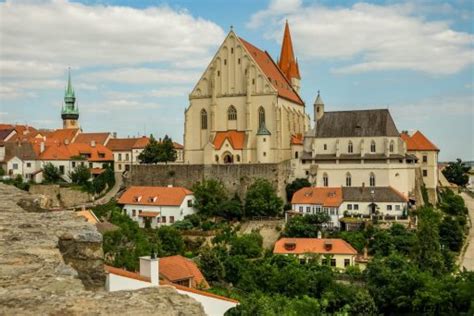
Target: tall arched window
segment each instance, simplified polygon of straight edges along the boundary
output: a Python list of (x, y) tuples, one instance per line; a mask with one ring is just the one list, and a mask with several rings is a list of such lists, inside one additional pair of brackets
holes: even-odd
[(392, 154), (394, 151), (394, 142), (393, 139), (390, 143), (389, 148), (389, 150)]
[(237, 120), (237, 112), (234, 106), (232, 104), (228, 109), (228, 120)]
[(263, 107), (259, 107), (258, 112), (259, 127), (263, 124), (261, 123), (265, 124), (265, 111)]
[(346, 185), (347, 187), (351, 187), (352, 183), (351, 179), (351, 175), (352, 174), (348, 173), (346, 175)]
[(353, 153), (353, 143), (350, 141), (349, 140), (348, 147), (348, 153)]
[(370, 148), (370, 150), (373, 154), (374, 153), (376, 152), (376, 145), (375, 141), (372, 140)]
[(375, 187), (376, 183), (375, 174), (371, 172), (370, 174), (369, 183), (371, 187)]
[(324, 187), (328, 187), (328, 177), (327, 173), (324, 173), (323, 176), (323, 185)]
[(207, 117), (207, 111), (204, 109), (202, 109), (201, 112), (201, 129), (207, 129), (208, 122)]

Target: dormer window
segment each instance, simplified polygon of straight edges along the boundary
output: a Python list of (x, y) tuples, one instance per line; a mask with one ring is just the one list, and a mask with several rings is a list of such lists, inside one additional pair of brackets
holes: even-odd
[(140, 202), (142, 198), (142, 196), (134, 196), (134, 202)]
[(284, 248), (289, 251), (292, 251), (296, 249), (296, 243), (294, 242), (288, 242), (284, 244)]
[(155, 197), (152, 196), (148, 197), (148, 202), (151, 203), (155, 203), (157, 199), (157, 198), (158, 197), (154, 196)]

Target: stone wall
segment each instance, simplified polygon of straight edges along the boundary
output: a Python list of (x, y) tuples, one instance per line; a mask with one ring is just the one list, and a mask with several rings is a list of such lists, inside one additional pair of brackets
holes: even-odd
[(104, 273), (102, 261), (102, 237), (95, 227), (71, 211), (48, 211), (43, 208), (44, 199), (33, 196), (12, 186), (0, 184), (0, 315), (158, 315), (167, 316), (190, 315), (205, 315), (202, 306), (189, 296), (178, 294), (174, 288), (165, 286), (134, 291), (124, 291), (109, 293), (104, 290)]
[(66, 187), (61, 187), (55, 184), (50, 185), (31, 185), (29, 191), (33, 194), (38, 195), (42, 195), (46, 196), (49, 200), (49, 208), (67, 208), (82, 205), (92, 201), (92, 197), (89, 193), (83, 192), (79, 190)]
[(231, 194), (236, 193), (243, 198), (247, 190), (248, 186), (252, 184), (256, 178), (263, 178), (272, 182), (280, 197), (285, 198), (285, 188), (291, 172), (289, 160), (278, 164), (240, 164), (218, 165), (191, 165), (187, 164), (179, 165), (132, 165), (131, 171), (126, 179), (126, 185), (157, 186), (164, 186), (168, 185), (179, 186), (190, 188), (197, 182), (207, 179), (215, 178), (222, 181)]

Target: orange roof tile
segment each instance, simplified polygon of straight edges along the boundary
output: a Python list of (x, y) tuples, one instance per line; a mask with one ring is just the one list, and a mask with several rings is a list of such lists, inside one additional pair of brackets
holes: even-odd
[(219, 150), (222, 146), (225, 140), (228, 139), (229, 143), (231, 144), (232, 148), (236, 150), (240, 150), (243, 149), (244, 142), (245, 136), (245, 132), (241, 131), (236, 131), (232, 130), (230, 131), (216, 132), (216, 133), (213, 144), (214, 144), (215, 149)]
[(303, 145), (303, 135), (301, 133), (297, 133), (299, 134), (293, 135), (291, 137), (291, 144), (294, 145)]
[(160, 263), (160, 275), (164, 278), (171, 282), (175, 282), (191, 278), (192, 280), (192, 287), (196, 288), (200, 286), (207, 289), (209, 285), (194, 261), (179, 255), (160, 258), (159, 265)]
[[(46, 144), (44, 152), (40, 154), (40, 160), (69, 160), (74, 157), (88, 155), (87, 161), (113, 161), (113, 155), (111, 151), (106, 147), (102, 145), (98, 144), (94, 146), (88, 144), (76, 143), (66, 145), (61, 143), (51, 143), (46, 142)], [(35, 144), (35, 150), (39, 150), (40, 142), (36, 141)]]
[(271, 57), (268, 53), (263, 51), (241, 38), (240, 39), (249, 53), (271, 82), (274, 87), (278, 92), (279, 96), (286, 99), (301, 105), (305, 105), (303, 101), (298, 94), (293, 88), (290, 82), (275, 63)]
[(439, 150), (432, 142), (428, 140), (428, 138), (419, 131), (417, 131), (412, 135), (411, 136), (406, 133), (401, 133), (401, 138), (406, 142), (408, 151), (439, 151)]
[(19, 140), (22, 141), (27, 140), (35, 136), (38, 132), (35, 128), (28, 125), (10, 124), (0, 124), (0, 130), (9, 129), (14, 129), (16, 132), (16, 134), (12, 136), (9, 140), (10, 141), (15, 141)]
[(340, 187), (328, 188), (330, 187), (306, 187), (301, 189), (294, 193), (291, 203), (294, 204), (316, 204), (321, 205), (325, 207), (336, 207), (340, 206), (343, 201), (342, 190)]
[(149, 144), (150, 140), (148, 137), (144, 136), (143, 136), (139, 138), (138, 138), (132, 147), (134, 149), (143, 149)]
[(194, 193), (182, 187), (165, 187), (143, 186), (131, 186), (123, 193), (118, 202), (120, 204), (144, 205), (165, 206), (180, 206), (186, 195), (191, 195)]
[(54, 131), (46, 138), (48, 138), (53, 139), (61, 143), (68, 144), (73, 142), (78, 134), (80, 130), (78, 129), (58, 129)]
[[(307, 253), (322, 254), (343, 254), (356, 255), (357, 251), (348, 243), (342, 239), (331, 239), (309, 238), (282, 238), (276, 242), (274, 248), (273, 253), (278, 254), (303, 254)], [(325, 247), (330, 244), (332, 247)]]
[(128, 271), (123, 269), (112, 267), (113, 266), (104, 265), (104, 268), (106, 272), (117, 275), (142, 281), (147, 282), (151, 282), (150, 278), (140, 275), (139, 273), (133, 272)]
[(78, 134), (74, 141), (74, 143), (82, 143), (91, 144), (92, 141), (95, 141), (97, 145), (98, 144), (105, 145), (107, 141), (110, 136), (110, 133), (106, 132), (104, 133), (82, 133)]
[(137, 140), (137, 138), (113, 138), (112, 140), (111, 138), (107, 144), (107, 148), (108, 148), (113, 151), (130, 151), (134, 148), (133, 147)]
[(292, 41), (288, 22), (286, 22), (285, 27), (281, 50), (279, 63), (278, 64), (279, 67), (289, 80), (293, 78), (300, 79), (300, 76), (293, 49)]
[(156, 212), (151, 212), (143, 211), (137, 216), (142, 217), (155, 217), (160, 216), (160, 213)]

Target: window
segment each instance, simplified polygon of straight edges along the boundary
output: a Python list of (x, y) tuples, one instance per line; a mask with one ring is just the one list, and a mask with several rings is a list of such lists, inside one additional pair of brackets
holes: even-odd
[(170, 223), (174, 223), (175, 222), (174, 217), (175, 216), (170, 216)]
[(235, 53), (234, 52), (234, 48), (231, 48), (231, 54)]
[(353, 143), (350, 141), (349, 140), (348, 147), (348, 153), (353, 153)]
[(334, 208), (330, 208), (330, 215), (335, 215), (335, 209)]
[(121, 161), (122, 159), (122, 155), (120, 152), (118, 155), (118, 160)]
[(324, 146), (324, 150), (327, 150), (327, 144), (324, 144), (323, 148)]
[(377, 152), (376, 151), (376, 145), (375, 141), (373, 141), (371, 142), (370, 151), (373, 153)]
[(322, 259), (322, 265), (326, 265), (324, 266), (328, 265), (328, 260), (326, 259)]
[(126, 159), (127, 162), (129, 159), (129, 154), (127, 152), (126, 156), (125, 160)]
[(423, 177), (427, 177), (428, 175), (428, 173), (426, 169), (423, 169)]
[(392, 153), (394, 150), (394, 144), (393, 139), (390, 143), (389, 147), (389, 151)]
[(217, 71), (217, 76), (220, 76), (220, 71)]
[(238, 64), (241, 64), (241, 60), (242, 59), (238, 58)]
[(132, 216), (135, 217), (136, 215), (136, 211), (134, 208), (132, 211)]
[(202, 109), (201, 112), (201, 129), (207, 129), (208, 123), (207, 115), (207, 111), (204, 109)]
[(228, 64), (227, 63), (227, 60), (225, 58), (224, 60), (224, 65)]
[(344, 267), (346, 267), (350, 265), (350, 259), (344, 259)]
[(192, 200), (188, 200), (187, 202), (187, 206), (190, 207), (194, 206), (193, 205), (193, 201)]
[(28, 169), (29, 168), (31, 167), (31, 163), (27, 163), (26, 165)]
[(311, 209), (311, 207), (307, 206), (306, 208), (306, 212), (309, 213), (310, 213)]
[(296, 151), (295, 154), (295, 159), (298, 159), (299, 152)]
[(105, 154), (104, 153), (100, 153), (98, 154), (99, 158), (105, 158)]
[(62, 176), (65, 172), (65, 167), (62, 165), (60, 166), (59, 167), (60, 174), (62, 174)]
[(266, 152), (263, 152), (263, 156), (266, 157)]
[(375, 175), (376, 174), (372, 173), (370, 175), (369, 181), (369, 185), (372, 187), (374, 187), (376, 183), (375, 180)]
[(400, 209), (400, 205), (395, 205), (395, 209), (396, 211), (400, 211), (401, 207)]
[(325, 172), (323, 175), (323, 185), (324, 187), (328, 187), (328, 176)]
[(236, 158), (237, 162), (240, 162), (240, 155), (236, 155)]
[(93, 168), (93, 163), (89, 163), (89, 168)]
[(76, 162), (73, 161), (72, 164), (72, 168), (75, 168), (76, 166)]
[(138, 214), (141, 214), (142, 212), (142, 210), (140, 210), (139, 209)]
[(423, 163), (427, 163), (427, 155), (423, 155), (422, 159)]
[(346, 175), (346, 185), (347, 187), (351, 187), (351, 175), (352, 174), (348, 173)]
[(359, 210), (359, 205), (358, 204), (354, 204), (353, 207), (354, 210)]
[(303, 207), (301, 205), (299, 208), (300, 213), (301, 212), (303, 212)]
[(255, 85), (255, 79), (252, 79), (252, 84)]
[(122, 169), (122, 165), (120, 164), (118, 164), (118, 169), (121, 170)]
[(392, 205), (387, 205), (386, 207), (387, 211), (391, 211), (392, 209)]
[(336, 266), (336, 259), (331, 259), (331, 266), (334, 267)]
[(228, 120), (231, 121), (237, 120), (237, 112), (234, 106), (232, 104), (228, 109)]
[(13, 163), (12, 167), (14, 171), (15, 170), (18, 170), (18, 164), (17, 163)]
[(215, 162), (219, 162), (219, 156), (217, 155), (215, 155)]
[(162, 216), (161, 219), (161, 221), (162, 223), (166, 223), (166, 216)]
[(261, 105), (258, 110), (258, 117), (259, 127), (263, 126), (261, 125), (264, 124), (265, 124), (265, 111), (263, 107)]
[(352, 204), (348, 204), (347, 207), (348, 210), (352, 210)]

